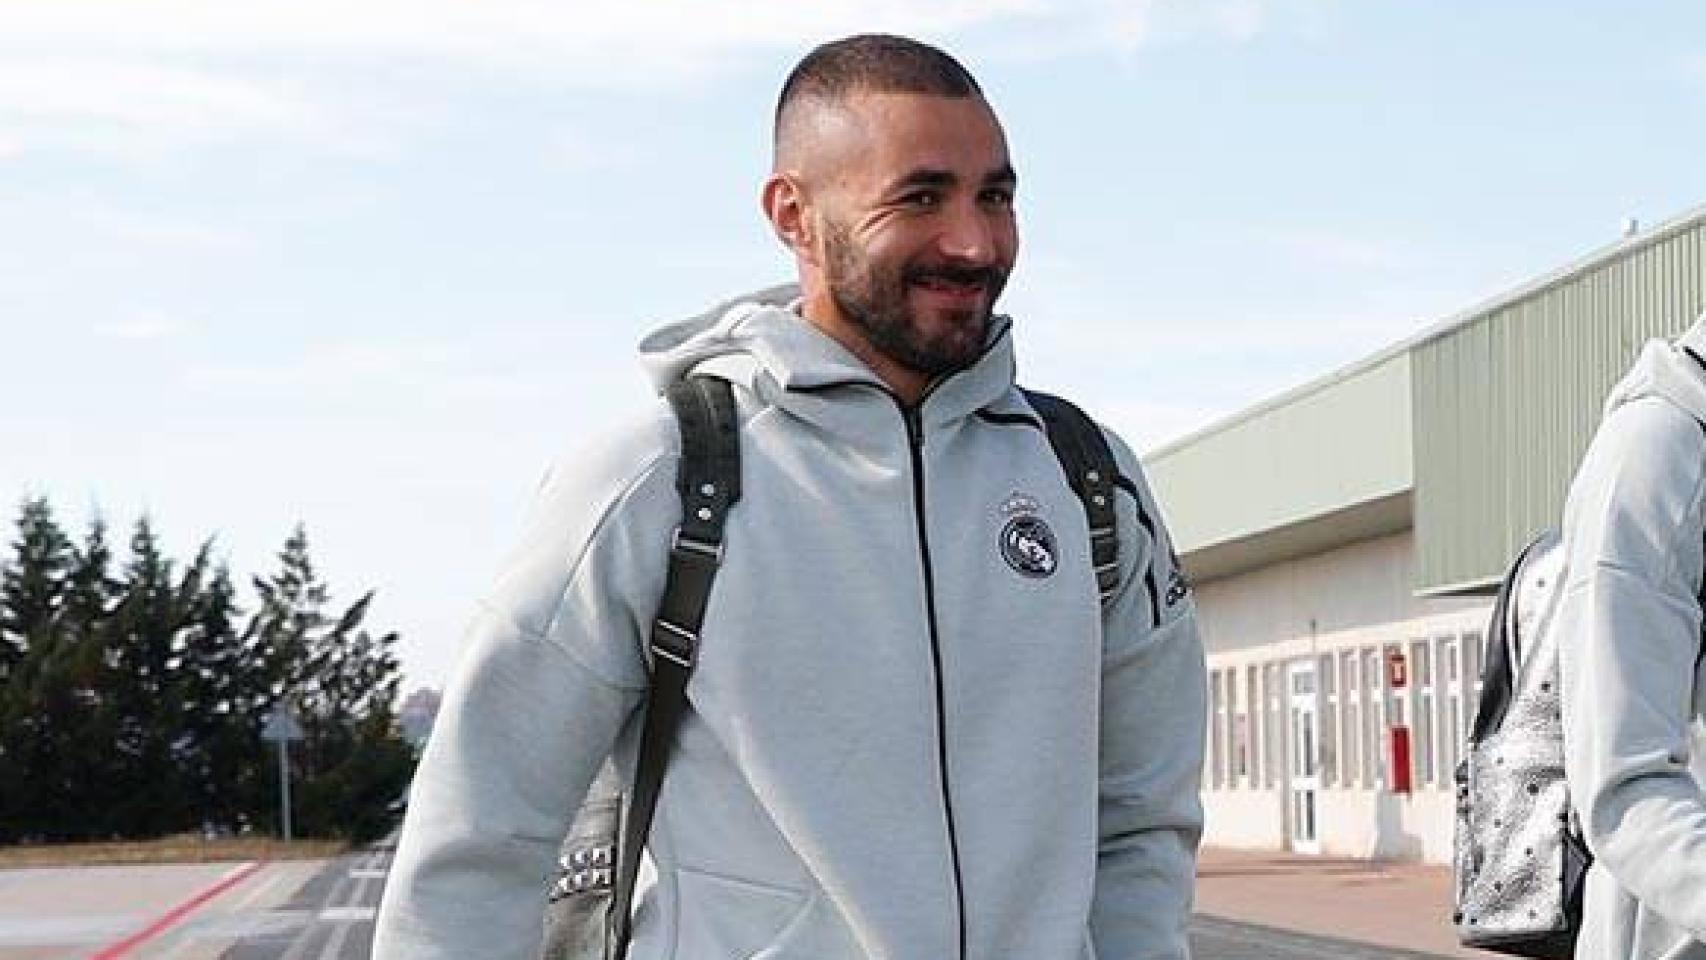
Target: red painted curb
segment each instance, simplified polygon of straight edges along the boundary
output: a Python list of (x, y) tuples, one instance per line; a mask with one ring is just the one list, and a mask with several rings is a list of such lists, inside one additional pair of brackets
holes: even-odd
[(157, 936), (199, 907), (245, 880), (265, 865), (265, 861), (255, 861), (244, 865), (170, 910), (139, 931), (119, 941), (105, 947), (91, 956), (88, 960), (119, 960), (140, 944)]

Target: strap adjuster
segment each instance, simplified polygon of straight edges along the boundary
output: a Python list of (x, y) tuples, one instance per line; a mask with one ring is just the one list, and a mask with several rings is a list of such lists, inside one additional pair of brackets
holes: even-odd
[(651, 638), (650, 649), (655, 656), (662, 657), (686, 669), (693, 668), (699, 638), (697, 634), (660, 617), (654, 620), (654, 627)]
[(711, 558), (719, 567), (723, 558), (724, 546), (722, 542), (708, 542), (696, 539), (683, 533), (683, 529), (677, 525), (672, 536), (671, 551), (684, 550)]

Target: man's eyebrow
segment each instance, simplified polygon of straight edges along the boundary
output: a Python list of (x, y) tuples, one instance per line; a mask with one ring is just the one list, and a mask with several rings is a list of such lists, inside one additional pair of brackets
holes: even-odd
[(951, 187), (959, 181), (956, 175), (950, 170), (939, 168), (920, 167), (912, 170), (895, 180), (890, 187), (890, 191), (919, 187)]
[[(958, 184), (958, 178), (952, 171), (942, 168), (920, 167), (912, 170), (895, 180), (890, 187), (891, 191), (910, 188), (925, 187), (947, 188)], [(1017, 184), (1017, 173), (1010, 163), (1004, 163), (992, 169), (981, 179), (984, 186), (998, 184)]]

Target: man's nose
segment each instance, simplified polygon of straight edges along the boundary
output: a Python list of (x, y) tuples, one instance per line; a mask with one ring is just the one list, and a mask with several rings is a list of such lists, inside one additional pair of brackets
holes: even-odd
[(997, 258), (997, 232), (988, 215), (975, 204), (955, 204), (938, 240), (941, 253), (947, 258), (969, 264), (982, 266), (992, 264)]

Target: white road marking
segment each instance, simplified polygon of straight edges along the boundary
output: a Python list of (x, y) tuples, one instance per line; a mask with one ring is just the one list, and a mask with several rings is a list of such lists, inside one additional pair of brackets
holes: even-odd
[[(307, 955), (310, 941), (316, 929), (316, 924), (308, 924), (298, 938), (292, 942), (291, 946), (278, 960), (300, 960)], [(342, 892), (350, 885), (348, 879), (340, 878), (332, 887), (320, 905), (321, 910), (329, 908), (340, 899)]]
[[(332, 885), (315, 916), (318, 922), (333, 925), (329, 935), (317, 956), (318, 960), (337, 960), (355, 924), (373, 922), (376, 917), (377, 907), (363, 904), (370, 883), (382, 881), (387, 874), (385, 867), (389, 851), (374, 850), (361, 858)], [(301, 960), (308, 956), (310, 942), (318, 925), (310, 922), (279, 960)]]
[[(376, 913), (375, 908), (358, 906), (364, 898), (368, 881), (364, 879), (356, 883), (350, 897), (349, 905), (334, 912), (340, 914), (339, 919), (350, 921), (339, 923), (320, 955), (319, 960), (337, 960), (354, 922), (371, 921)], [(326, 912), (322, 912), (322, 919), (326, 918)]]

